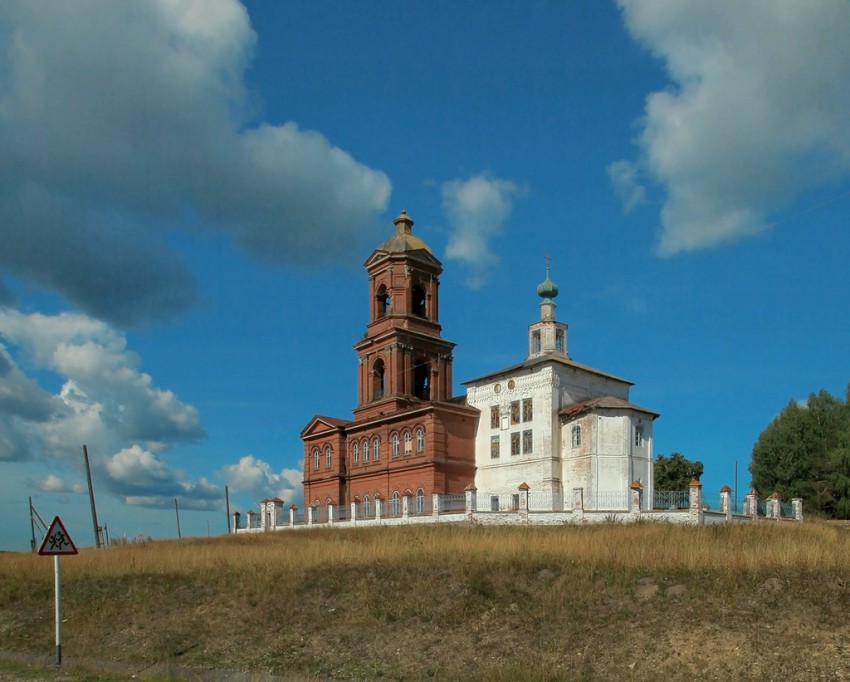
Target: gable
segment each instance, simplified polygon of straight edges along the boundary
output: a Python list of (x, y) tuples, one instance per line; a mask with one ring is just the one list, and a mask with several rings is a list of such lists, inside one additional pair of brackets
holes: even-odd
[(300, 433), (300, 439), (305, 440), (320, 436), (343, 429), (352, 422), (346, 420), (337, 418), (315, 415)]

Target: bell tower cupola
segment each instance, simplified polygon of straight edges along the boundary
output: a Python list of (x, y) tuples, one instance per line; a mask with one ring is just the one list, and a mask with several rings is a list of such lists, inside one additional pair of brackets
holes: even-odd
[(550, 260), (547, 255), (546, 277), (544, 281), (537, 286), (537, 294), (542, 299), (540, 305), (540, 320), (529, 326), (529, 359), (545, 355), (552, 354), (568, 358), (567, 345), (567, 333), (568, 325), (556, 321), (554, 315), (556, 305), (553, 300), (559, 293), (558, 286), (550, 279)]
[(390, 412), (421, 402), (448, 401), (451, 397), (452, 350), (455, 344), (442, 338), (439, 320), (439, 278), (443, 267), (423, 240), (413, 234), (414, 220), (403, 209), (394, 221), (395, 233), (375, 250), (364, 264), (369, 277), (369, 320), (362, 338), (354, 347), (359, 356), (358, 405), (354, 412), (357, 419)]

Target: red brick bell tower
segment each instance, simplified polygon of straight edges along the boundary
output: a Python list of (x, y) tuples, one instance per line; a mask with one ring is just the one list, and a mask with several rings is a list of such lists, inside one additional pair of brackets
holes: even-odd
[(364, 510), (372, 510), (374, 499), (384, 500), (389, 514), (401, 496), (430, 499), (431, 493), (460, 493), (474, 478), (474, 434), (478, 410), (466, 406), (464, 397), (452, 399), (452, 350), (455, 344), (442, 337), (439, 321), (439, 277), (443, 267), (426, 244), (412, 233), (413, 221), (404, 210), (395, 220), (395, 233), (372, 253), (364, 265), (369, 277), (369, 316), (364, 336), (353, 346), (358, 355), (358, 401), (352, 421), (315, 416), (301, 433), (305, 451), (304, 486), (305, 504), (323, 508), (328, 504), (347, 505), (352, 501), (364, 501)]

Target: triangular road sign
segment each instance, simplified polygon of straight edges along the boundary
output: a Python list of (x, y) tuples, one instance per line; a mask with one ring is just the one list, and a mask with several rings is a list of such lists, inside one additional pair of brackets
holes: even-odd
[(78, 551), (63, 524), (60, 518), (56, 516), (50, 526), (38, 552), (39, 555), (77, 555)]

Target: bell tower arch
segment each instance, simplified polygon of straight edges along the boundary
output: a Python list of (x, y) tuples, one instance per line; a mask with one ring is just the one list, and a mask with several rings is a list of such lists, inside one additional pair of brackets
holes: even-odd
[(442, 338), (439, 320), (439, 279), (443, 266), (424, 242), (412, 233), (414, 222), (403, 209), (394, 221), (395, 233), (372, 253), (364, 265), (369, 277), (369, 320), (363, 337), (354, 347), (359, 356), (358, 405), (354, 412), (356, 420), (389, 413), (421, 402), (444, 402), (450, 400), (452, 388), (452, 351), (455, 344)]

